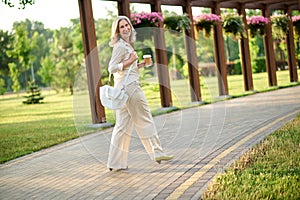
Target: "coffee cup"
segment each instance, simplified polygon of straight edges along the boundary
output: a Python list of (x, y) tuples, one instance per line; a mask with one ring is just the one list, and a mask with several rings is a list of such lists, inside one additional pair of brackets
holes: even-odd
[(151, 66), (152, 64), (152, 56), (150, 55), (144, 55), (143, 58), (145, 62), (145, 66)]

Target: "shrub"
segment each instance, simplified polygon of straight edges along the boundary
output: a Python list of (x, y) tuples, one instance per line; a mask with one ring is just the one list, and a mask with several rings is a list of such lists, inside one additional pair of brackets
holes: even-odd
[(35, 85), (33, 81), (31, 81), (30, 80), (29, 85), (27, 89), (27, 94), (29, 95), (25, 96), (26, 100), (22, 102), (24, 103), (22, 104), (38, 104), (43, 102), (41, 101), (45, 98), (41, 96), (40, 88), (36, 85)]
[(243, 74), (242, 73), (241, 61), (239, 59), (234, 61), (235, 65), (234, 63), (234, 67), (233, 71), (235, 75)]
[(0, 95), (2, 95), (6, 92), (5, 83), (4, 79), (0, 78)]
[(266, 61), (265, 57), (258, 57), (254, 59), (255, 65), (252, 66), (253, 70), (253, 74), (254, 73), (266, 72)]

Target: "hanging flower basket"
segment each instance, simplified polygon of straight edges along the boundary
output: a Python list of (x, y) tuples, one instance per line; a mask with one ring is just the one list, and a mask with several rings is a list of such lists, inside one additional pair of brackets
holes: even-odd
[(241, 36), (246, 37), (246, 33), (245, 32), (243, 20), (241, 15), (231, 14), (226, 14), (222, 16), (222, 25), (224, 29), (225, 33), (230, 34), (228, 35), (232, 35), (235, 37), (239, 38), (243, 37)]
[(162, 13), (158, 12), (147, 13), (143, 12), (141, 13), (132, 13), (131, 16), (130, 16), (133, 27), (135, 28), (137, 32), (137, 36), (136, 36), (138, 41), (143, 41), (147, 39), (150, 39), (151, 41), (153, 34), (153, 30), (148, 27), (159, 27), (159, 22), (161, 22), (164, 20), (162, 16)]
[(281, 39), (285, 38), (289, 30), (289, 26), (288, 24), (290, 20), (290, 18), (286, 15), (273, 15), (272, 17), (271, 15), (271, 20), (272, 24), (274, 37), (277, 39)]
[(271, 21), (267, 18), (262, 16), (252, 16), (247, 19), (247, 21), (248, 27), (250, 31), (250, 35), (251, 37), (255, 37), (257, 35), (264, 36), (265, 34), (266, 25)]
[(143, 12), (141, 13), (132, 13), (130, 17), (131, 17), (131, 21), (134, 27), (134, 28), (149, 27), (159, 27), (159, 23), (160, 21), (164, 21), (163, 16), (162, 18), (162, 13), (158, 12), (147, 13)]
[(300, 15), (296, 16), (293, 16), (292, 19), (293, 26), (295, 27), (295, 32), (299, 37), (300, 35)]
[(184, 31), (185, 30), (190, 30), (191, 21), (190, 20), (186, 14), (185, 14), (181, 16), (179, 15), (171, 15), (164, 18), (164, 24), (167, 29), (170, 29), (174, 31), (180, 32), (180, 33)]
[(202, 30), (203, 30), (204, 36), (208, 38), (211, 34), (211, 30), (213, 26), (217, 24), (217, 22), (221, 22), (221, 17), (219, 15), (213, 14), (200, 14), (202, 15), (195, 16), (194, 19), (194, 23), (197, 30), (197, 31)]

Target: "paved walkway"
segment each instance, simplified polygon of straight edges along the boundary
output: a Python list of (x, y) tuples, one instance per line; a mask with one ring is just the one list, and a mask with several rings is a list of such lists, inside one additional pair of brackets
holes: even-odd
[(131, 199), (199, 199), (209, 182), (216, 174), (221, 172), (244, 152), (273, 131), (277, 129), (300, 113), (300, 86), (262, 93), (175, 112), (155, 117), (155, 121), (159, 131), (160, 138), (165, 149), (175, 155), (174, 161), (158, 164), (151, 161), (142, 146), (140, 141), (134, 132), (131, 142), (129, 157), (129, 169), (125, 171), (111, 172), (105, 166), (109, 144), (111, 129), (106, 130), (77, 139), (12, 161), (0, 166), (0, 199)]

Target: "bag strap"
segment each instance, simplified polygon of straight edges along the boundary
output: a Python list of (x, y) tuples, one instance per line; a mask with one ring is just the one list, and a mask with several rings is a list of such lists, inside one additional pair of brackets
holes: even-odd
[[(126, 88), (126, 83), (129, 76), (129, 74), (133, 66), (134, 65), (131, 65), (126, 75), (126, 77), (124, 82), (123, 87), (125, 86)], [(113, 75), (109, 72), (108, 86), (109, 84), (110, 86), (111, 75)]]

